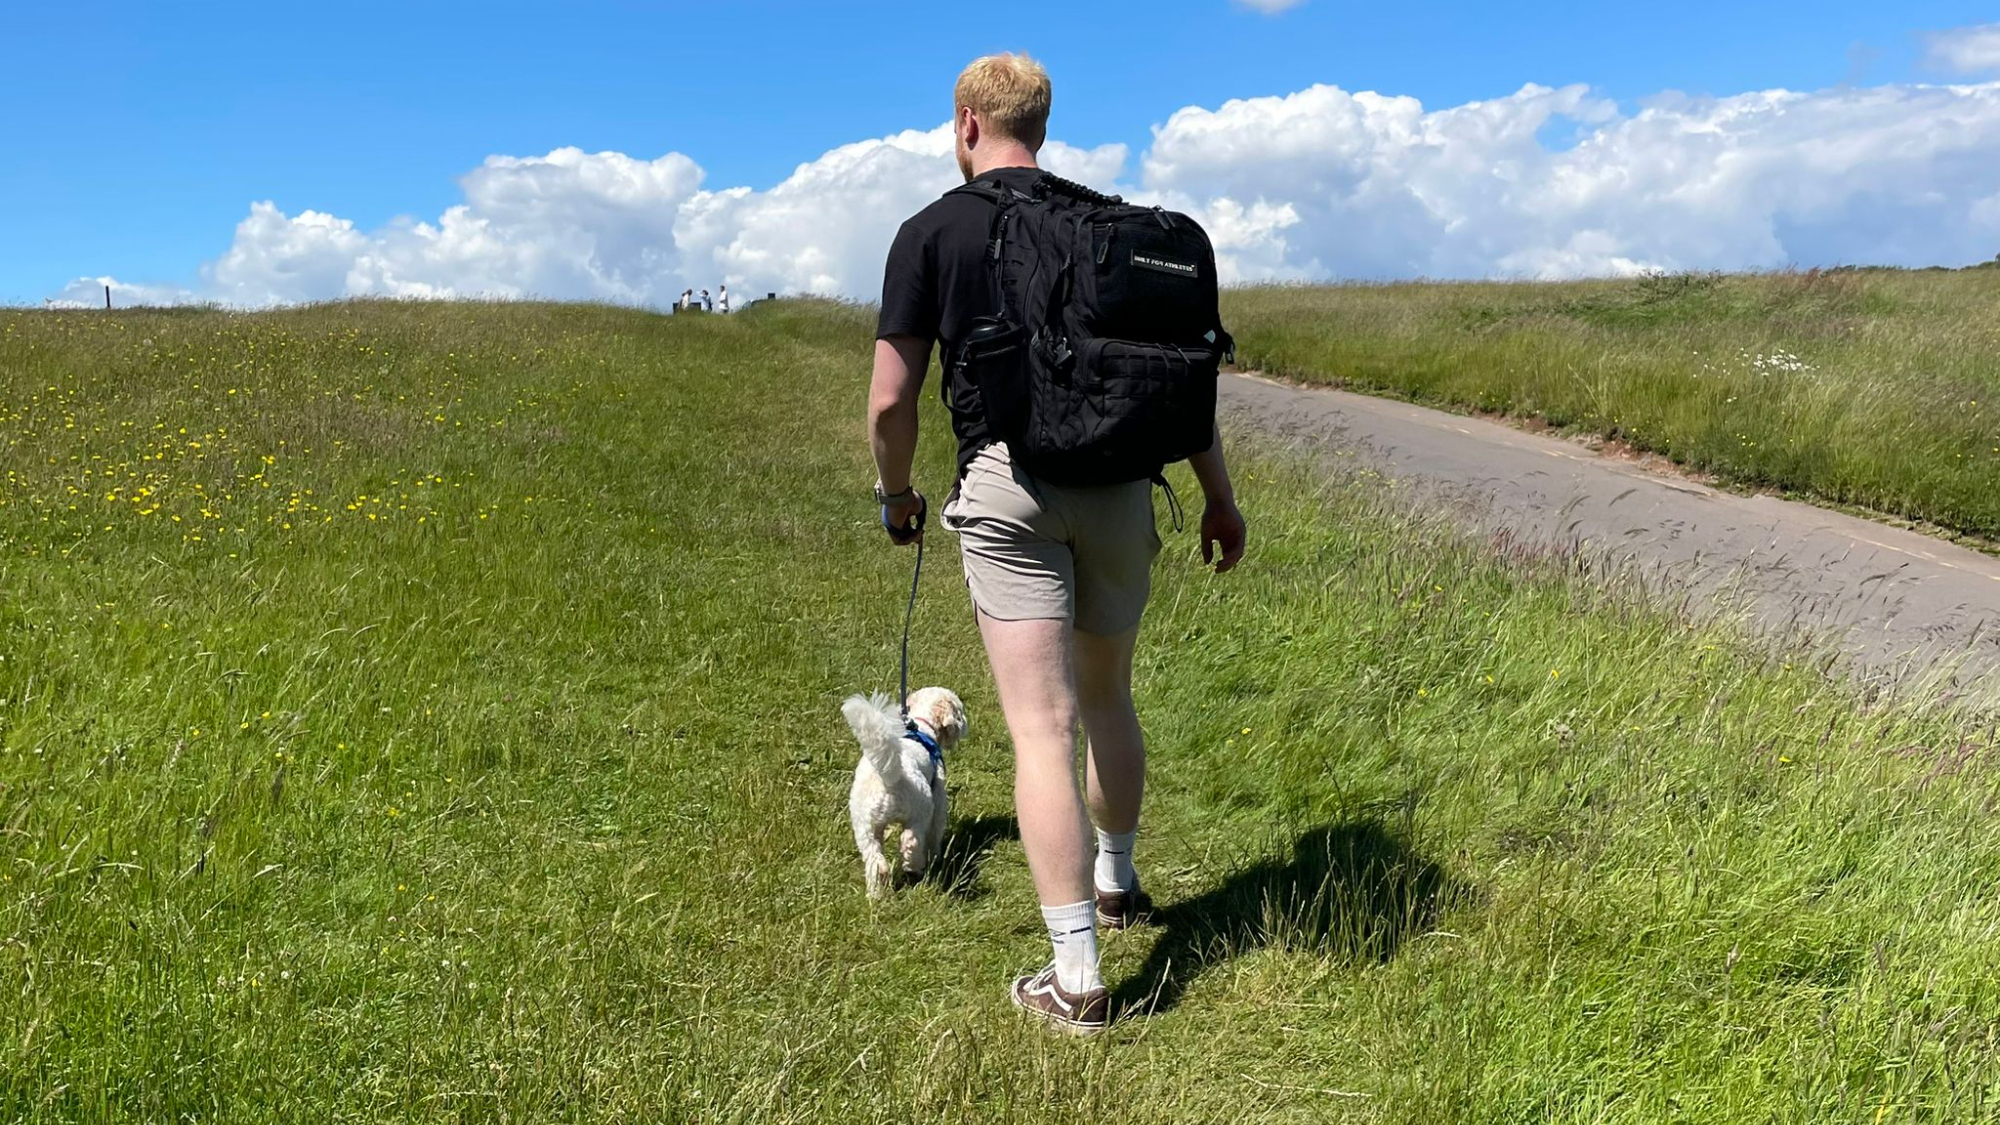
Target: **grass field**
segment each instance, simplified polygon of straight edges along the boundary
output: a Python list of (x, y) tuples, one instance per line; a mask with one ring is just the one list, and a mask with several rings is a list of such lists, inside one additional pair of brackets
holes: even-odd
[(1731, 276), (1683, 275), (1612, 281), (1368, 285), (1248, 288), (1226, 294), (1224, 314), (1238, 338), (1242, 362), (1282, 376), (1383, 392), (1462, 409), (1501, 412), (1618, 440), (1743, 486), (1771, 487), (1937, 526), (1991, 542), (2000, 534), (2000, 268), (1956, 272), (1864, 270)]
[[(2000, 1119), (2000, 857), (1992, 731), (1943, 706), (1859, 704), (1813, 665), (1753, 659), (1721, 632), (1683, 627), (1573, 560), (1497, 555), (1358, 479), (1324, 480), (1303, 455), (1238, 445), (1252, 556), (1229, 577), (1198, 571), (1191, 535), (1168, 536), (1138, 675), (1155, 761), (1137, 862), (1164, 909), (1156, 925), (1109, 940), (1107, 976), (1152, 1011), (1084, 1044), (1024, 1027), (1004, 1003), (1004, 982), (1046, 956), (1011, 815), (1008, 752), (946, 535), (938, 535), (917, 616), (916, 679), (960, 688), (973, 725), (953, 764), (953, 842), (934, 881), (871, 908), (843, 812), (855, 752), (836, 710), (845, 693), (891, 685), (909, 553), (888, 550), (872, 523), (860, 426), (870, 320), (866, 310), (781, 301), (727, 319), (537, 305), (350, 304), (271, 313), (0, 313), (0, 1121), (767, 1121), (1952, 1122)], [(920, 483), (942, 490), (951, 454), (932, 400)]]

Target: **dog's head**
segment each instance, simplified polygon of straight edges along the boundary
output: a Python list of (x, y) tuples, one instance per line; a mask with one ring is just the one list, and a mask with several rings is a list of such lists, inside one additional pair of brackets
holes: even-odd
[(942, 750), (948, 750), (965, 735), (968, 726), (962, 702), (954, 692), (941, 687), (925, 687), (911, 694), (908, 700), (908, 712), (913, 720), (921, 720), (932, 733)]

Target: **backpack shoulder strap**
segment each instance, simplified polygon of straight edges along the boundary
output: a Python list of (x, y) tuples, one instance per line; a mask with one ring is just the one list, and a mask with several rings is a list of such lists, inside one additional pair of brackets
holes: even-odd
[(1032, 195), (1011, 187), (993, 183), (976, 180), (946, 191), (945, 196), (964, 195), (982, 200), (994, 206), (997, 212), (1003, 213), (1017, 204), (1034, 202), (1041, 197), (1039, 191)]
[(1034, 202), (1035, 197), (1006, 186), (978, 180), (947, 190), (945, 196), (964, 195), (983, 200), (994, 207), (985, 248), (985, 258), (993, 274), (996, 290), (1002, 302), (993, 315), (1000, 319), (1006, 319), (1006, 284), (1004, 256), (1005, 222), (1010, 211), (1016, 204)]
[(1032, 200), (1029, 196), (997, 184), (975, 180), (946, 191), (945, 196), (963, 195), (983, 200), (995, 208), (989, 231), (986, 250), (988, 262), (998, 269), (1003, 248), (1001, 244), (1004, 218), (1009, 209), (1017, 203)]
[(1011, 202), (1015, 194), (995, 184), (975, 180), (950, 189), (944, 195), (966, 195), (983, 199), (998, 206)]

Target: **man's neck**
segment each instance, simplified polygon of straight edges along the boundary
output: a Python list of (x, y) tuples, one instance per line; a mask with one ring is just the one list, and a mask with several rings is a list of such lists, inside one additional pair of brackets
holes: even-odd
[(1024, 146), (1012, 145), (998, 150), (983, 159), (976, 155), (973, 161), (973, 177), (977, 178), (998, 170), (1012, 168), (1039, 169), (1035, 154)]

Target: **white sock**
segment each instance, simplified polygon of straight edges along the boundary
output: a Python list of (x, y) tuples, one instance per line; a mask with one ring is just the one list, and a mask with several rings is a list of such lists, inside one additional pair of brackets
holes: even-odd
[(1096, 889), (1102, 893), (1128, 892), (1135, 888), (1136, 876), (1131, 856), (1136, 830), (1123, 833), (1111, 833), (1098, 829), (1096, 833), (1098, 844), (1095, 864), (1094, 881)]
[(1056, 907), (1042, 907), (1041, 912), (1049, 932), (1059, 984), (1066, 992), (1079, 993), (1103, 986), (1099, 968), (1094, 900)]

